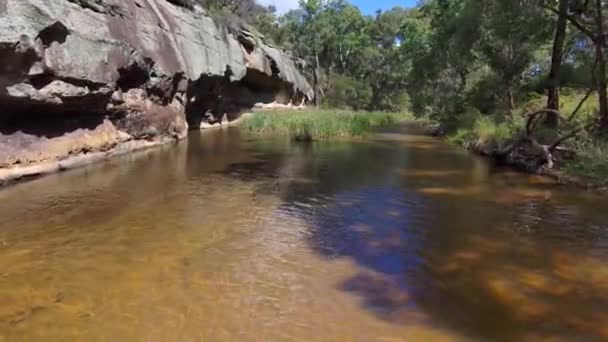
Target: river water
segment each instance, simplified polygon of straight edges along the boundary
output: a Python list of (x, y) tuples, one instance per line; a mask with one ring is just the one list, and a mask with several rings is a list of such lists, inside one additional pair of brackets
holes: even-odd
[(576, 189), (557, 187), (547, 179), (519, 174), (497, 167), (462, 150), (412, 132), (412, 127), (395, 127), (358, 142), (322, 142), (302, 144), (244, 136), (237, 128), (192, 133), (187, 141), (11, 186), (0, 191), (0, 341), (131, 341), (469, 341), (608, 340), (608, 206), (605, 199)]

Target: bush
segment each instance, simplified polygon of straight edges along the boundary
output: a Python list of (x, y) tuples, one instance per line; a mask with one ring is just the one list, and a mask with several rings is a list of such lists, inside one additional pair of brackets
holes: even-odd
[(496, 117), (485, 116), (476, 121), (474, 126), (473, 131), (480, 144), (486, 144), (494, 146), (499, 146), (510, 140), (513, 135), (513, 128), (506, 122), (497, 122)]
[(411, 100), (409, 95), (407, 92), (403, 92), (403, 93), (392, 96), (390, 102), (391, 100), (391, 110), (397, 112), (406, 112), (411, 106)]
[[(560, 109), (565, 116), (569, 116), (579, 104), (581, 100), (586, 94), (586, 90), (578, 89), (566, 89), (562, 91), (560, 98)], [(589, 123), (597, 118), (598, 108), (598, 96), (596, 92), (593, 92), (583, 105), (574, 119), (577, 122), (584, 124)]]
[(539, 93), (533, 92), (525, 94), (525, 98), (522, 104), (518, 106), (518, 107), (515, 111), (516, 114), (523, 114), (533, 112), (545, 108), (547, 104), (547, 96)]
[(595, 138), (597, 139), (591, 139), (585, 142), (578, 141), (580, 142), (575, 146), (576, 155), (575, 159), (567, 163), (565, 167), (566, 172), (569, 174), (591, 182), (597, 184), (606, 184), (608, 181), (608, 141)]
[(481, 112), (485, 114), (495, 113), (499, 110), (502, 100), (500, 95), (503, 91), (500, 86), (501, 82), (494, 74), (485, 75), (470, 87), (467, 92), (465, 102), (471, 106), (478, 109)]
[(447, 136), (448, 141), (455, 144), (461, 145), (465, 145), (472, 141), (475, 138), (471, 129), (461, 128), (459, 128), (453, 133)]
[(326, 95), (325, 101), (325, 105), (332, 108), (336, 108), (360, 110), (368, 107), (372, 96), (372, 90), (370, 86), (353, 78), (341, 75), (334, 75), (329, 78), (333, 80), (329, 90)]
[(470, 143), (475, 143), (490, 148), (499, 148), (503, 147), (512, 140), (517, 134), (523, 130), (525, 122), (523, 117), (519, 116), (503, 116), (497, 115), (489, 116), (485, 116), (473, 109), (469, 109), (460, 117), (460, 121), (454, 124), (453, 128), (449, 129), (448, 141), (462, 145), (466, 145)]
[(459, 125), (459, 127), (471, 128), (475, 126), (475, 123), (479, 120), (485, 116), (477, 109), (473, 107), (467, 107), (463, 113), (458, 117)]

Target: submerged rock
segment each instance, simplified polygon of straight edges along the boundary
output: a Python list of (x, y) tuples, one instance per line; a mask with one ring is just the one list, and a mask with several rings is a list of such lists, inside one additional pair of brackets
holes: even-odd
[[(288, 54), (264, 43), (263, 38), (242, 25), (224, 27), (215, 23), (202, 9), (190, 1), (160, 0), (5, 0), (0, 3), (0, 149), (0, 168), (18, 168), (44, 162), (56, 162), (81, 153), (107, 151), (129, 140), (160, 141), (183, 138), (189, 126), (194, 129), (233, 120), (259, 103), (277, 103), (287, 105), (300, 105), (312, 97), (312, 90), (299, 68), (300, 63)], [(0, 183), (4, 180), (0, 171)]]

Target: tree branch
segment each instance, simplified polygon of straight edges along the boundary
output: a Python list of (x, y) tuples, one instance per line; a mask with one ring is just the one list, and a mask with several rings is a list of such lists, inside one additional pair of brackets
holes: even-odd
[(593, 92), (596, 89), (590, 87), (585, 95), (578, 104), (574, 111), (571, 114), (568, 118), (568, 121), (572, 121), (587, 100)]
[(569, 139), (574, 137), (584, 130), (585, 130), (595, 125), (595, 123), (591, 123), (583, 126), (573, 130), (569, 133), (560, 137), (553, 143), (549, 146), (549, 151), (553, 152), (556, 148), (557, 149), (560, 144)]
[[(568, 121), (572, 121), (573, 119), (579, 111), (595, 89), (594, 89), (593, 85), (588, 91), (585, 96), (579, 103), (568, 119)], [(596, 84), (595, 71), (598, 64), (598, 59), (596, 55), (594, 62), (591, 72), (592, 78), (592, 85)]]
[(546, 108), (530, 113), (523, 115), (529, 118), (528, 119), (526, 125), (526, 134), (531, 136), (531, 132), (536, 125), (539, 120), (537, 119), (540, 115), (548, 113), (556, 115), (561, 121), (565, 121), (560, 111), (552, 109)]

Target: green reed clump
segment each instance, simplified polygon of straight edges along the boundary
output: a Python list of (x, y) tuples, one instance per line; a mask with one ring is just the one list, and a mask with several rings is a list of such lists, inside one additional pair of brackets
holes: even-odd
[(375, 127), (386, 125), (412, 118), (408, 113), (364, 112), (357, 112), (337, 110), (324, 110), (310, 109), (299, 111), (282, 111), (260, 112), (245, 119), (242, 126), (246, 130), (256, 134), (289, 136), (295, 140), (306, 141), (345, 137), (361, 137), (367, 134)]
[(479, 114), (463, 116), (460, 122), (456, 123), (447, 137), (448, 141), (462, 145), (475, 144), (489, 147), (490, 148), (500, 148), (511, 141), (523, 128), (523, 120), (519, 117), (510, 117), (491, 115), (485, 116), (480, 113)]
[(571, 145), (576, 153), (574, 158), (566, 163), (565, 170), (568, 174), (576, 177), (591, 184), (600, 185), (608, 185), (608, 140), (604, 137), (594, 137), (592, 138), (582, 139), (574, 141)]

